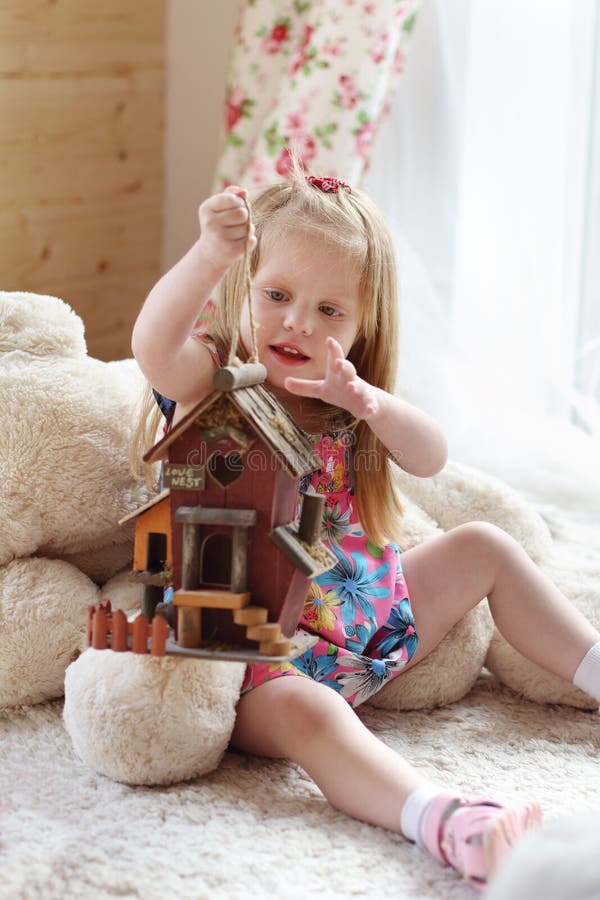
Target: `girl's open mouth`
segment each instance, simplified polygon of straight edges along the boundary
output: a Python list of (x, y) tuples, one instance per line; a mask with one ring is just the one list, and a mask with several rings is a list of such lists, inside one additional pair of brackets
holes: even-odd
[(300, 364), (304, 363), (311, 358), (304, 354), (299, 348), (292, 344), (284, 343), (276, 345), (269, 345), (269, 349), (279, 361), (285, 364), (292, 365)]

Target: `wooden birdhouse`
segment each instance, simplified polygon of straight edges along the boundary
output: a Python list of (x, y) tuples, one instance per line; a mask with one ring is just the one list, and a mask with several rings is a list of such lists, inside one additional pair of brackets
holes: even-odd
[(180, 421), (143, 457), (149, 463), (163, 460), (163, 492), (125, 519), (136, 519), (133, 579), (145, 584), (145, 614), (150, 619), (167, 583), (173, 587), (172, 606), (161, 603), (158, 611), (169, 616), (175, 632), (166, 642), (166, 653), (265, 661), (285, 659), (306, 648), (290, 645), (313, 577), (331, 568), (337, 561), (319, 540), (324, 498), (305, 494), (298, 519), (299, 478), (321, 467), (321, 460), (285, 410), (260, 383), (250, 383), (264, 366), (247, 364), (218, 370), (215, 375), (216, 390)]

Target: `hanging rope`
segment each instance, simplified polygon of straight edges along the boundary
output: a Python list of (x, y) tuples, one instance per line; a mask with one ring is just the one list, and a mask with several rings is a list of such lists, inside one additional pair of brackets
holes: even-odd
[[(243, 269), (243, 287), (244, 297), (247, 297), (249, 310), (250, 323), (252, 342), (252, 352), (249, 358), (249, 363), (259, 363), (258, 354), (257, 335), (253, 312), (251, 293), (252, 282), (251, 281), (251, 261), (250, 236), (252, 232), (252, 215), (250, 206), (247, 198), (243, 198), (245, 203), (248, 214), (248, 223), (244, 254)], [(238, 316), (235, 326), (229, 352), (228, 365), (233, 365), (237, 359), (237, 351), (239, 340), (240, 321)]]

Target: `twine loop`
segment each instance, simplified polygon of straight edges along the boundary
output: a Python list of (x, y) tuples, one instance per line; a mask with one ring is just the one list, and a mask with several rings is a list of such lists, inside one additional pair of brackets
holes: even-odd
[[(247, 230), (244, 253), (243, 266), (243, 292), (248, 301), (250, 323), (252, 342), (252, 352), (249, 358), (249, 363), (259, 363), (258, 353), (257, 334), (253, 311), (251, 292), (252, 283), (251, 268), (251, 259), (252, 251), (250, 247), (250, 238), (252, 231), (253, 218), (250, 205), (246, 196), (244, 201), (248, 214)], [(240, 362), (237, 356), (237, 350), (239, 342), (240, 322), (238, 316), (232, 338), (229, 354), (228, 365), (233, 365)]]

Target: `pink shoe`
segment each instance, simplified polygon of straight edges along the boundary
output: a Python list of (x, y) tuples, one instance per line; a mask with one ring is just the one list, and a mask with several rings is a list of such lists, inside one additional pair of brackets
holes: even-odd
[(448, 793), (436, 798), (427, 812), (423, 837), (427, 849), (442, 865), (451, 866), (464, 877), (473, 888), (482, 892), (502, 859), (523, 832), (531, 828), (541, 825), (541, 811), (538, 803), (530, 802), (516, 808), (504, 807), (497, 803), (483, 798), (461, 798)]

